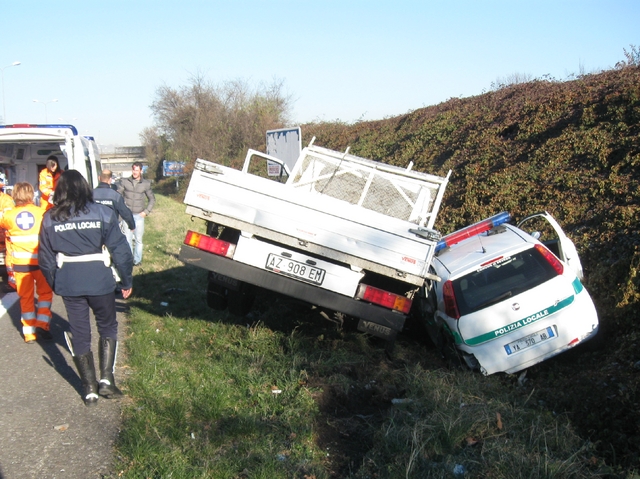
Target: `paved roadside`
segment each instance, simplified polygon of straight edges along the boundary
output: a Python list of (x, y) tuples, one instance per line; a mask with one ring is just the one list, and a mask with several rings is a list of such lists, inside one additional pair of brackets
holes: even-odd
[[(84, 479), (112, 477), (112, 449), (120, 428), (120, 401), (100, 399), (95, 407), (85, 407), (80, 394), (80, 381), (64, 339), (63, 331), (69, 330), (62, 298), (54, 296), (52, 325), (53, 341), (26, 345), (22, 339), (19, 302), (16, 292), (0, 293), (0, 479), (38, 478), (43, 479), (65, 478)], [(119, 333), (122, 339), (125, 325), (125, 301), (118, 299)], [(97, 331), (92, 317), (94, 353), (97, 370)], [(122, 378), (121, 369), (116, 368), (116, 380)]]

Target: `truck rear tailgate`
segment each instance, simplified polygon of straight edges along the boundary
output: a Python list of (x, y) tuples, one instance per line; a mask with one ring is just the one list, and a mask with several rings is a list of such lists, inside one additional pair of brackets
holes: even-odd
[(394, 218), (329, 197), (299, 190), (280, 183), (225, 167), (217, 165), (218, 173), (194, 170), (185, 199), (188, 214), (313, 253), (322, 255), (335, 260), (419, 285), (428, 277), (428, 269), (435, 247), (435, 241), (425, 239), (411, 232), (418, 225)]
[(354, 297), (359, 284), (364, 274), (340, 265), (308, 256), (291, 249), (286, 249), (279, 245), (266, 243), (257, 239), (240, 236), (233, 255), (234, 260), (281, 275), (296, 279), (350, 297)]

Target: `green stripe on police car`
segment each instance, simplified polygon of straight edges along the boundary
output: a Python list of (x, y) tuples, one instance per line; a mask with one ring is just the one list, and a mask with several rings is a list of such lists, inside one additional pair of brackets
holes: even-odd
[(553, 314), (568, 306), (574, 301), (575, 297), (573, 295), (551, 306), (541, 310), (533, 314), (487, 333), (475, 337), (463, 342), (470, 346), (475, 346), (500, 337), (538, 321), (544, 319)]

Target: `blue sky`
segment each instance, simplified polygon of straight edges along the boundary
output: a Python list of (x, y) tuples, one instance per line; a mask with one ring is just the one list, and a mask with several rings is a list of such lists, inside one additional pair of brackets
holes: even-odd
[(74, 123), (83, 135), (93, 135), (102, 145), (138, 146), (140, 131), (154, 124), (150, 108), (159, 86), (182, 87), (197, 73), (215, 84), (241, 79), (255, 86), (281, 80), (294, 101), (292, 115), (295, 125), (312, 121), (352, 121), (382, 119), (458, 97), (470, 97), (490, 90), (492, 82), (517, 74), (538, 78), (548, 75), (559, 80), (612, 68), (632, 45), (640, 46), (640, 0), (394, 0), (182, 0), (178, 1), (150, 0), (104, 1), (0, 0), (0, 69), (20, 60), (21, 66), (3, 68), (6, 123), (45, 123)]

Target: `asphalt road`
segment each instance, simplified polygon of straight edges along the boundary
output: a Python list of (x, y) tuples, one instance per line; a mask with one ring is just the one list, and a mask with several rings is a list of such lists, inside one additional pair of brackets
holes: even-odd
[[(54, 338), (51, 342), (38, 342), (28, 345), (24, 343), (21, 333), (19, 301), (16, 292), (6, 292), (6, 285), (0, 283), (0, 413), (0, 479), (36, 478), (41, 479), (65, 478), (84, 479), (118, 477), (112, 469), (113, 447), (119, 431), (121, 412), (121, 400), (100, 399), (95, 407), (85, 407), (81, 397), (81, 384), (62, 332), (69, 329), (64, 306), (61, 298), (54, 295), (51, 331)], [(123, 335), (126, 303), (120, 298), (118, 304), (119, 336)], [(93, 350), (97, 369), (97, 333), (93, 319)], [(122, 368), (116, 367), (116, 381), (122, 377)]]

